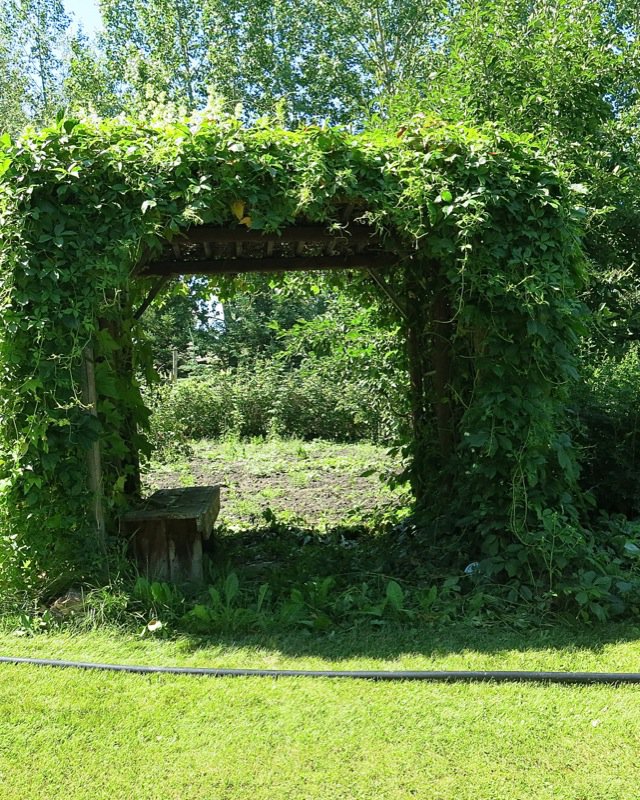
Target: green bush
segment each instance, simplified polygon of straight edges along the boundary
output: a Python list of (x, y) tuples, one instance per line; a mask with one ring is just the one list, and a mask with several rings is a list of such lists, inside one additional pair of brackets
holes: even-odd
[(291, 370), (273, 362), (258, 362), (251, 367), (245, 366), (232, 370), (207, 372), (160, 386), (148, 399), (153, 411), (150, 422), (152, 443), (157, 456), (161, 458), (184, 450), (189, 439), (215, 438), (229, 434), (248, 438), (273, 434), (310, 439), (318, 438), (336, 441), (355, 441), (365, 439), (388, 442), (396, 435), (396, 429), (389, 403), (389, 394), (363, 381), (336, 380), (328, 368), (324, 370), (316, 363)]
[(149, 425), (150, 439), (155, 457), (161, 460), (168, 460), (177, 456), (190, 454), (189, 439), (208, 438), (216, 438), (232, 430), (234, 426), (228, 424), (233, 418), (225, 413), (225, 402), (222, 398), (222, 386), (210, 380), (186, 379), (173, 383), (168, 383), (155, 388), (147, 397), (147, 401), (152, 409)]
[(368, 432), (363, 426), (359, 425), (355, 415), (341, 404), (344, 386), (336, 384), (335, 380), (304, 369), (283, 374), (281, 386), (274, 407), (274, 427), (283, 434), (290, 435), (305, 439), (325, 439), (341, 441), (351, 441), (366, 437)]
[(640, 516), (640, 343), (633, 343), (621, 357), (606, 356), (587, 365), (583, 371), (584, 379), (577, 392), (575, 403), (578, 420), (578, 441), (582, 450), (582, 472), (581, 481), (584, 488), (592, 491), (600, 509), (633, 517)]
[[(227, 413), (233, 422), (229, 429), (243, 438), (268, 435), (275, 427), (275, 410), (278, 394), (282, 392), (283, 375), (275, 365), (269, 362), (257, 362), (253, 366), (245, 365), (224, 373), (222, 378), (226, 384), (228, 402)], [(210, 380), (218, 380), (214, 375)], [(193, 378), (197, 382), (199, 378)]]

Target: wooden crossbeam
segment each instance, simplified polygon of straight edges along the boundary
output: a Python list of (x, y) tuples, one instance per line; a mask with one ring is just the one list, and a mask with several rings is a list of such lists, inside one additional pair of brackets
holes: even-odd
[(372, 280), (380, 288), (403, 318), (406, 322), (410, 319), (402, 301), (396, 295), (382, 276), (376, 274), (375, 270), (369, 270), (367, 271)]
[(271, 256), (252, 258), (247, 257), (194, 260), (167, 260), (147, 263), (141, 272), (142, 276), (154, 276), (197, 274), (234, 274), (254, 272), (267, 272), (350, 269), (375, 269), (396, 266), (399, 260), (398, 256), (390, 253), (372, 252), (363, 252), (356, 254), (345, 255), (299, 256)]
[(139, 320), (169, 280), (171, 276), (167, 274), (159, 277), (159, 278), (154, 284), (149, 293), (138, 309), (134, 314), (134, 319)]
[(291, 243), (324, 243), (339, 240), (370, 245), (375, 241), (376, 233), (362, 226), (349, 226), (332, 232), (325, 227), (317, 225), (300, 225), (287, 228), (279, 233), (258, 231), (241, 228), (224, 228), (203, 225), (195, 227), (182, 233), (179, 238), (179, 242), (199, 244), (262, 243), (274, 242)]

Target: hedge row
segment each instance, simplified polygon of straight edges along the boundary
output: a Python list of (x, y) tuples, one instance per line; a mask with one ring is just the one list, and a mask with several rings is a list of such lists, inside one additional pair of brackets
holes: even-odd
[(397, 419), (392, 395), (360, 378), (350, 381), (333, 377), (321, 369), (304, 367), (294, 370), (285, 370), (277, 364), (264, 362), (252, 366), (189, 377), (161, 386), (152, 394), (151, 439), (157, 457), (168, 458), (189, 439), (215, 438), (230, 434), (248, 438), (275, 434), (306, 439), (322, 439), (347, 442), (361, 440), (388, 443), (396, 437), (403, 418)]

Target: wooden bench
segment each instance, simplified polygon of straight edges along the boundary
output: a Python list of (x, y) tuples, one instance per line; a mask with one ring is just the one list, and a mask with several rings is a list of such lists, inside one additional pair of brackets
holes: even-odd
[(141, 508), (127, 512), (122, 518), (125, 533), (131, 537), (132, 551), (140, 571), (151, 580), (167, 581), (178, 584), (185, 583), (200, 583), (204, 580), (203, 563), (203, 543), (209, 538), (220, 508), (220, 485), (158, 490), (149, 497)]

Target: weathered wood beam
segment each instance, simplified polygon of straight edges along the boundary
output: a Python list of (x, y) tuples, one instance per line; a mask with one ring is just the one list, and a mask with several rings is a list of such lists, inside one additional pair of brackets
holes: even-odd
[(364, 253), (339, 256), (306, 256), (247, 258), (249, 257), (174, 261), (170, 260), (146, 263), (141, 273), (142, 277), (153, 276), (199, 274), (232, 274), (256, 272), (273, 272), (347, 269), (376, 269), (398, 265), (399, 257), (393, 253)]
[(373, 281), (384, 293), (405, 321), (409, 321), (409, 316), (401, 301), (381, 276), (376, 274), (375, 270), (368, 269), (367, 272)]
[(171, 276), (169, 275), (162, 275), (154, 284), (146, 298), (134, 314), (134, 319), (139, 320), (169, 280)]
[(192, 228), (184, 232), (175, 241), (198, 244), (207, 243), (213, 244), (281, 242), (292, 243), (323, 243), (338, 240), (353, 242), (361, 242), (371, 244), (376, 238), (375, 232), (362, 226), (349, 226), (332, 232), (325, 227), (317, 225), (294, 226), (284, 229), (280, 233), (249, 230), (242, 228), (216, 227), (203, 225)]

